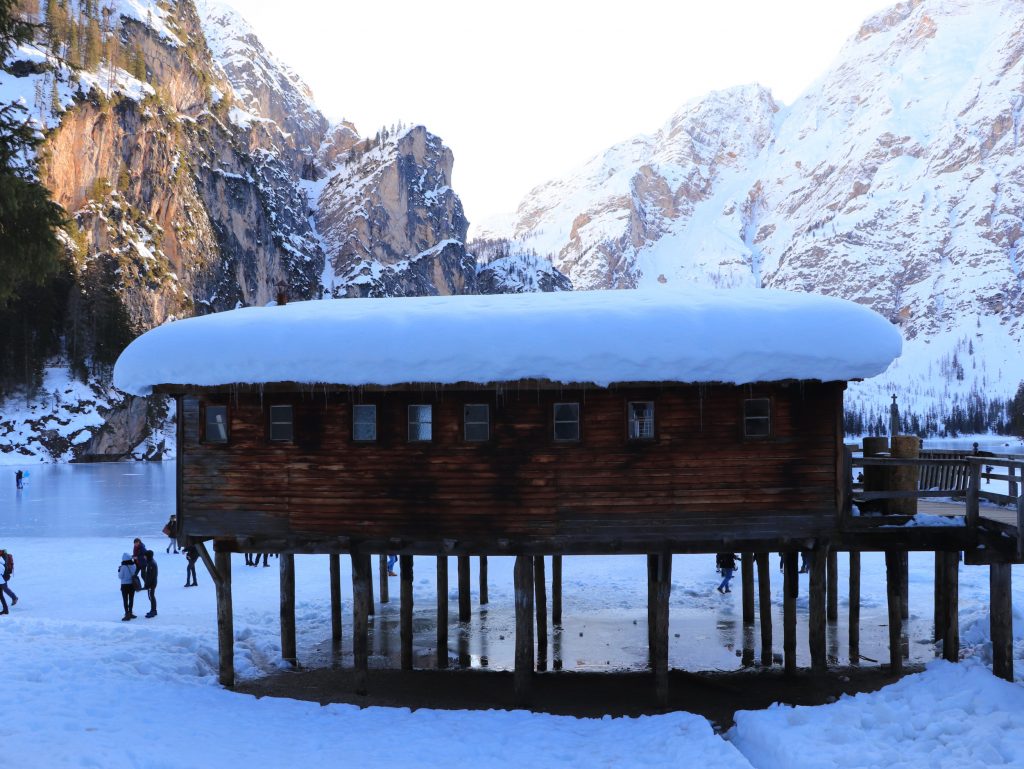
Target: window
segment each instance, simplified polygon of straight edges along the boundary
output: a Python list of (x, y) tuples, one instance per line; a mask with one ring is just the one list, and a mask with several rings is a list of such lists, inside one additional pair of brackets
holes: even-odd
[(765, 398), (749, 399), (744, 401), (744, 437), (768, 437), (770, 433), (770, 400)]
[(269, 440), (279, 442), (289, 442), (293, 440), (293, 407), (290, 405), (271, 405), (269, 412)]
[(207, 405), (205, 408), (205, 428), (204, 435), (206, 443), (228, 443), (227, 405)]
[(580, 430), (579, 417), (580, 407), (578, 403), (555, 403), (554, 408), (554, 440), (559, 441), (578, 441), (580, 437)]
[(489, 440), (489, 406), (485, 404), (466, 404), (464, 408), (464, 439), (468, 442), (483, 442)]
[(428, 442), (432, 440), (432, 405), (410, 405), (408, 408), (408, 440), (411, 442)]
[(366, 405), (353, 405), (353, 431), (352, 436), (354, 441), (362, 441), (369, 442), (376, 441), (377, 437), (377, 421), (376, 406), (371, 404)]
[(654, 403), (650, 401), (628, 402), (628, 439), (633, 440), (652, 440), (654, 436)]

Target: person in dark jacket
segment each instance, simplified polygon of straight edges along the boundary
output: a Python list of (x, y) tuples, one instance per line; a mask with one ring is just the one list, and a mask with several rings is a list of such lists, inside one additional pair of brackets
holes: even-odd
[(716, 566), (722, 575), (723, 578), (717, 589), (722, 594), (731, 592), (729, 585), (736, 567), (736, 555), (733, 553), (719, 553), (716, 557)]
[(194, 545), (189, 545), (184, 551), (187, 563), (186, 580), (184, 587), (197, 586), (196, 571), (195, 563), (199, 558), (199, 552)]
[(158, 578), (158, 569), (152, 549), (145, 551), (145, 567), (143, 571), (143, 582), (149, 598), (151, 610), (144, 617), (151, 618), (157, 616), (157, 605), (155, 595)]
[(170, 540), (165, 552), (170, 553), (172, 548), (175, 555), (179, 552), (177, 544), (177, 522), (176, 515), (172, 514), (169, 519), (163, 530)]
[(13, 557), (9, 555), (6, 549), (0, 549), (0, 568), (2, 568), (2, 575), (0, 575), (0, 602), (3, 606), (0, 614), (5, 614), (9, 613), (8, 607), (4, 597), (5, 593), (10, 596), (12, 607), (18, 603), (18, 597), (8, 585), (13, 573)]
[(145, 564), (145, 557), (146, 547), (140, 538), (135, 538), (133, 541), (132, 559), (136, 567), (136, 573), (141, 577)]
[(136, 617), (133, 612), (134, 594), (135, 590), (133, 582), (137, 572), (134, 560), (128, 553), (124, 553), (118, 571), (118, 576), (120, 581), (121, 591), (124, 609), (124, 615), (121, 621), (128, 621)]

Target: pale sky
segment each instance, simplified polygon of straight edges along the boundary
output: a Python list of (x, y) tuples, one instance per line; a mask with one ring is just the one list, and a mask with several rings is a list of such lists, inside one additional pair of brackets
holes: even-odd
[(459, 194), (471, 224), (514, 209), (532, 187), (575, 168), (613, 144), (638, 134), (655, 132), (683, 103), (717, 89), (756, 82), (770, 88), (776, 99), (789, 104), (828, 68), (844, 43), (870, 15), (895, 3), (890, 0), (631, 0), (622, 3), (605, 0), (467, 0), (392, 0), (386, 3), (315, 0), (228, 0), (252, 25), (271, 52), (306, 79), (322, 112), (331, 120), (350, 119), (364, 136), (398, 121), (423, 125), (442, 138), (454, 153), (453, 189)]

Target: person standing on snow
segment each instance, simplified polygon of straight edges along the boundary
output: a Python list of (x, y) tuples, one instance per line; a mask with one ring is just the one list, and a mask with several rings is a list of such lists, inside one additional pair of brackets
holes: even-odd
[(9, 614), (9, 609), (4, 594), (10, 595), (12, 599), (11, 606), (17, 605), (18, 599), (17, 595), (13, 593), (8, 584), (13, 572), (13, 557), (4, 549), (0, 549), (0, 567), (2, 567), (2, 573), (0, 573), (0, 604), (2, 607), (0, 614)]
[(195, 563), (199, 558), (199, 552), (194, 545), (189, 545), (184, 551), (187, 563), (186, 580), (184, 587), (197, 586), (196, 571)]
[(16, 487), (19, 491), (24, 488), (24, 473), (20, 469), (15, 472), (16, 482)]
[(137, 572), (133, 557), (127, 553), (123, 553), (121, 563), (118, 570), (118, 576), (120, 581), (121, 591), (124, 609), (124, 615), (121, 621), (128, 621), (136, 617), (133, 612), (133, 608), (135, 588), (133, 582)]
[(135, 538), (133, 541), (132, 559), (136, 567), (136, 574), (141, 577), (142, 572), (145, 566), (145, 557), (146, 547), (140, 538)]
[(722, 594), (731, 592), (729, 585), (736, 567), (736, 557), (734, 553), (719, 553), (716, 557), (716, 566), (724, 578), (716, 589)]
[(155, 591), (157, 586), (158, 570), (153, 551), (148, 549), (145, 553), (145, 565), (142, 577), (150, 602), (150, 610), (144, 617), (151, 618), (157, 616), (157, 605), (155, 597)]
[(173, 546), (174, 555), (179, 552), (176, 538), (177, 536), (177, 522), (176, 515), (172, 514), (167, 523), (163, 529), (163, 533), (169, 537), (170, 541), (165, 552), (170, 553)]

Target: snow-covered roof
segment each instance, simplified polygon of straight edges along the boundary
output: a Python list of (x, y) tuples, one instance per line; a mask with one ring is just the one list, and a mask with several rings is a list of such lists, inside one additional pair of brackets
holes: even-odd
[(902, 340), (897, 328), (869, 309), (841, 299), (768, 290), (688, 291), (661, 289), (473, 296), (324, 300), (246, 308), (163, 324), (138, 338), (121, 354), (114, 371), (114, 385), (130, 393), (147, 394), (157, 385), (215, 386), (232, 384), (286, 382), (349, 385), (390, 385), (406, 383), (487, 383), (534, 379), (604, 386), (616, 382), (715, 382), (738, 383), (792, 379), (847, 380), (878, 375), (901, 353)]

